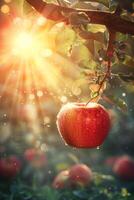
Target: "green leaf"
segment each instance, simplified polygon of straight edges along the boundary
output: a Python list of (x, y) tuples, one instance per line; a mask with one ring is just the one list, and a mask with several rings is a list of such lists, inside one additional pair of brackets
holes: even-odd
[[(109, 7), (109, 1), (108, 0), (88, 0), (88, 2), (95, 2), (95, 3), (100, 3), (103, 4), (104, 6)], [(83, 0), (80, 0), (80, 1), (83, 1)], [(84, 1), (85, 1), (85, 0)]]
[(129, 75), (123, 74), (119, 74), (119, 76), (123, 81), (128, 82), (134, 82), (134, 74), (127, 74)]
[(80, 190), (77, 190), (73, 191), (74, 196), (75, 196), (80, 199), (88, 199), (89, 195), (89, 194), (84, 191)]
[(126, 54), (124, 64), (133, 68), (134, 70), (134, 59), (131, 57), (127, 55)]
[(62, 162), (57, 164), (56, 165), (56, 170), (59, 171), (63, 170), (68, 169), (70, 165), (67, 163)]
[(81, 64), (83, 66), (89, 65), (88, 64), (91, 59), (92, 61), (92, 55), (86, 46), (82, 44), (76, 44), (78, 45), (74, 45), (72, 48), (71, 57), (72, 61), (78, 64)]
[(97, 90), (96, 92), (92, 92), (91, 94), (91, 98), (95, 98), (98, 97), (99, 93)]
[(122, 63), (118, 63), (120, 64), (116, 64), (112, 66), (112, 73), (123, 74), (127, 75), (132, 74), (134, 74), (134, 67), (127, 65), (126, 65)]
[(99, 33), (97, 32), (104, 33), (106, 31), (106, 27), (104, 25), (100, 25), (96, 24), (98, 25), (94, 24), (89, 24), (88, 27), (88, 31), (89, 31), (93, 33)]
[(64, 55), (67, 55), (69, 51), (72, 44), (74, 43), (75, 39), (76, 36), (74, 31), (70, 28), (68, 27), (64, 27), (66, 28), (60, 29), (57, 31), (57, 34), (55, 38), (56, 48), (58, 52)]
[(84, 13), (79, 12), (81, 13), (76, 13), (74, 12), (70, 14), (69, 19), (71, 25), (74, 26), (87, 25), (90, 21), (90, 20), (86, 14)]

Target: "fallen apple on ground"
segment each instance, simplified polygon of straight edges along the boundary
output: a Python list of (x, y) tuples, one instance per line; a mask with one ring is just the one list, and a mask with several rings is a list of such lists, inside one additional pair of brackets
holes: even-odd
[(92, 171), (87, 165), (83, 164), (76, 164), (74, 165), (70, 168), (66, 170), (64, 170), (60, 172), (59, 173), (54, 179), (52, 184), (53, 188), (58, 189), (63, 189), (68, 187), (72, 187), (72, 188), (77, 186), (81, 186), (84, 187), (90, 184), (92, 180), (93, 176)]
[(40, 167), (39, 168), (44, 166), (45, 164), (46, 166), (47, 160), (45, 153), (39, 149), (33, 148), (29, 148), (31, 149), (27, 149), (24, 153), (24, 158), (34, 167), (38, 167), (36, 168)]
[(8, 156), (10, 157), (2, 158), (0, 160), (0, 175), (1, 177), (9, 179), (15, 177), (20, 170), (21, 168), (21, 163), (19, 159), (15, 156)]
[(61, 171), (54, 179), (53, 183), (52, 184), (53, 188), (58, 189), (62, 189), (68, 186), (68, 185), (70, 181), (69, 180), (69, 170), (63, 170), (65, 171)]
[(115, 163), (114, 163), (113, 167), (113, 171), (115, 174), (116, 175), (121, 179), (123, 180), (134, 181), (134, 160), (130, 157), (126, 155), (119, 157)]
[(69, 171), (69, 177), (70, 181), (72, 184), (73, 185), (78, 185), (85, 186), (91, 183), (93, 175), (92, 176), (92, 171), (87, 165), (83, 164), (77, 164), (73, 166), (72, 166)]
[(57, 124), (58, 130), (63, 139), (64, 139), (65, 143), (71, 146), (79, 148), (94, 148), (99, 146), (103, 143), (109, 132), (111, 124), (109, 115), (107, 111), (102, 105), (96, 103), (91, 103), (85, 104), (87, 103), (68, 103), (62, 107), (60, 111), (57, 116)]

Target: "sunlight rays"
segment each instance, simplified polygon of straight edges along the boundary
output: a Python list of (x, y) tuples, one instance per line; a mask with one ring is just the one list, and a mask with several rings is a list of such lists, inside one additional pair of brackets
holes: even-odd
[[(18, 112), (18, 110), (23, 104), (27, 104), (32, 103), (36, 108), (41, 110), (43, 117), (44, 113), (41, 109), (41, 103), (40, 101), (42, 95), (43, 97), (46, 90), (53, 94), (57, 96), (57, 100), (59, 100), (61, 95), (61, 91), (63, 91), (63, 88), (68, 87), (66, 83), (69, 83), (70, 77), (67, 77), (67, 70), (70, 71), (71, 78), (75, 78), (75, 76), (71, 74), (74, 70), (74, 74), (77, 74), (78, 70), (78, 67), (66, 58), (56, 52), (54, 39), (49, 32), (53, 23), (51, 21), (50, 24), (46, 19), (39, 17), (40, 18), (26, 20), (22, 18), (16, 18), (13, 23), (11, 30), (6, 30), (6, 36), (4, 39), (4, 43), (2, 51), (0, 55), (1, 63), (0, 70), (4, 69), (0, 75), (2, 77), (2, 73), (5, 74), (4, 81), (2, 85), (2, 90), (0, 91), (0, 95), (4, 95), (7, 90), (9, 92), (10, 98), (10, 116), (14, 116), (14, 112)], [(31, 94), (34, 97), (31, 101), (30, 96)], [(38, 95), (40, 90), (41, 96)], [(8, 90), (10, 87), (10, 92)]]

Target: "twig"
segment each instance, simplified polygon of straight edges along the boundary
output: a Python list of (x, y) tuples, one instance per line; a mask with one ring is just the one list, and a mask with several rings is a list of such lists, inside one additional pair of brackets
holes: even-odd
[(116, 13), (105, 12), (99, 11), (95, 11), (84, 9), (75, 9), (54, 4), (49, 4), (41, 0), (27, 0), (27, 2), (46, 18), (51, 20), (58, 21), (63, 21), (67, 23), (69, 23), (68, 15), (73, 12), (84, 12), (90, 19), (90, 23), (93, 24), (99, 24), (104, 25), (112, 30), (116, 32), (120, 32), (126, 34), (130, 34), (134, 35), (134, 22), (128, 21), (122, 18)]
[(113, 42), (115, 41), (116, 37), (116, 32), (114, 31), (110, 28), (108, 28), (109, 34), (109, 38), (107, 50), (107, 56), (109, 57), (113, 57), (114, 50), (114, 46)]

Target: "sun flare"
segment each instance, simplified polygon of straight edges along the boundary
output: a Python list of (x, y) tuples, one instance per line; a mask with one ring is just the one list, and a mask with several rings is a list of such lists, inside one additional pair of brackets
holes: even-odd
[(29, 55), (31, 54), (31, 50), (36, 47), (36, 41), (35, 39), (30, 33), (26, 32), (22, 32), (20, 33), (19, 33), (13, 42), (14, 49), (13, 47), (14, 53), (18, 54), (17, 53), (24, 55), (22, 56), (24, 56), (28, 54)]
[(57, 46), (55, 46), (56, 35), (60, 27), (58, 23), (56, 25), (49, 21), (37, 17), (33, 19), (28, 19), (18, 18), (14, 19), (12, 25), (5, 30), (4, 34), (3, 43), (3, 47), (0, 51), (0, 58), (1, 62), (0, 69), (0, 82), (3, 86), (0, 94), (3, 98), (9, 96), (11, 107), (10, 106), (11, 117), (14, 113), (14, 110), (21, 106), (23, 104), (32, 103), (35, 107), (39, 107), (42, 105), (41, 101), (45, 102), (49, 95), (57, 100), (62, 102), (61, 97), (62, 91), (67, 91), (70, 86), (73, 73), (75, 74), (78, 69), (75, 65), (56, 50)]
[[(52, 50), (46, 47), (45, 45), (45, 41), (42, 41), (42, 40), (37, 33), (33, 33), (26, 31), (20, 30), (19, 32), (15, 33), (11, 44), (12, 54), (18, 56), (23, 60), (27, 58), (28, 59), (30, 58), (34, 60), (37, 59), (37, 60), (42, 57), (48, 56), (52, 54)], [(49, 51), (49, 55), (48, 53)]]
[(34, 39), (30, 33), (26, 32), (21, 32), (23, 33), (20, 33), (15, 41), (15, 44), (18, 48), (23, 49), (31, 48), (34, 41)]

